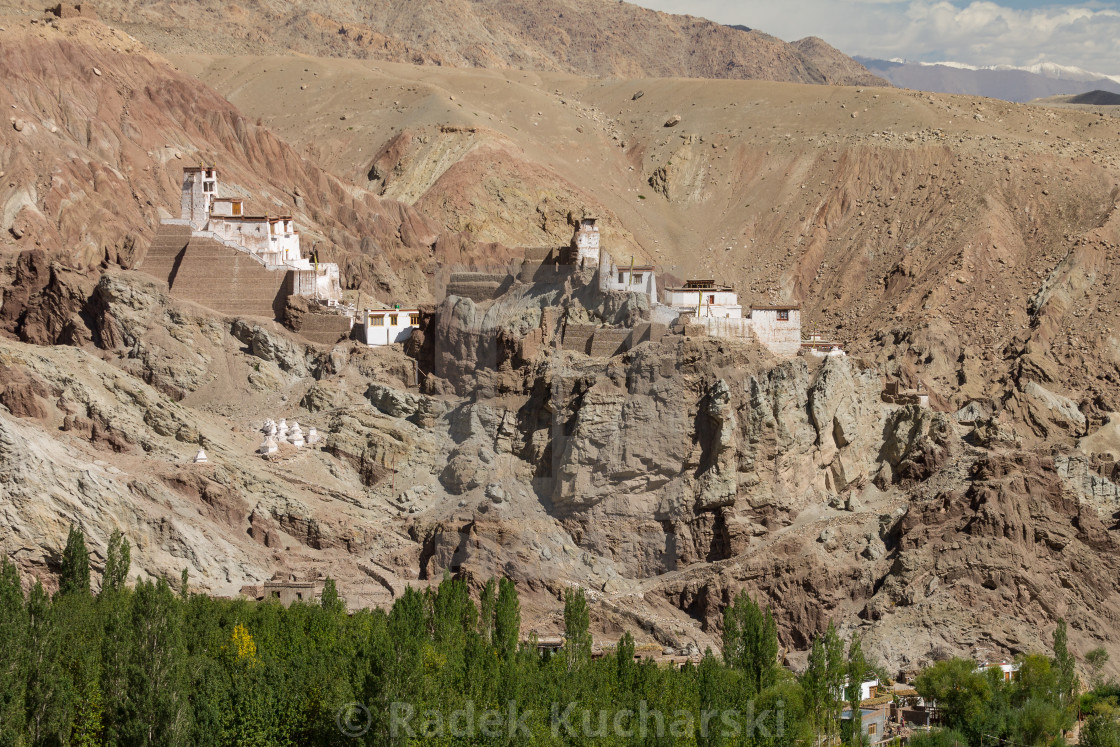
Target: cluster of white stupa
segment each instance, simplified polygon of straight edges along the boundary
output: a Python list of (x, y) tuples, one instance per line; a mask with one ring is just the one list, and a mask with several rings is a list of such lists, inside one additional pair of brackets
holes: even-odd
[(261, 431), (264, 435), (264, 439), (257, 452), (263, 456), (274, 454), (279, 450), (279, 443), (287, 443), (297, 448), (318, 443), (319, 436), (315, 427), (310, 427), (305, 440), (301, 426), (295, 421), (288, 425), (286, 419), (282, 419), (277, 423), (271, 419), (267, 419)]

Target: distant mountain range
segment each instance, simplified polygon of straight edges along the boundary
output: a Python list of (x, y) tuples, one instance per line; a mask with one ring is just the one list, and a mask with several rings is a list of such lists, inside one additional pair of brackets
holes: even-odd
[(895, 86), (930, 91), (984, 96), (1018, 102), (1059, 95), (1078, 94), (1095, 90), (1120, 93), (1120, 76), (1114, 76), (1048, 63), (1026, 67), (996, 66), (980, 67), (951, 62), (935, 63), (912, 62), (854, 57), (872, 73), (888, 80)]

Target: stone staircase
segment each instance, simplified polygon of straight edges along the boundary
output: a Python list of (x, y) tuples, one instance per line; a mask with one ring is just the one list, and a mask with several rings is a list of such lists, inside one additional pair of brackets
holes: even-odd
[(191, 226), (162, 223), (159, 227), (145, 255), (137, 269), (149, 274), (171, 286), (175, 271), (185, 249), (191, 238)]
[(170, 287), (174, 295), (209, 307), (222, 314), (255, 316), (277, 319), (283, 319), (287, 297), (290, 293), (289, 270), (269, 270), (248, 254), (235, 250), (209, 238), (195, 237), (189, 240), (172, 275)]

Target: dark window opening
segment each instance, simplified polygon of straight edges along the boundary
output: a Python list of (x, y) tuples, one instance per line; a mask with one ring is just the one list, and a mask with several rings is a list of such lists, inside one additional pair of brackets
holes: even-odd
[(788, 321), (790, 317), (788, 310), (777, 310), (777, 319), (780, 321)]

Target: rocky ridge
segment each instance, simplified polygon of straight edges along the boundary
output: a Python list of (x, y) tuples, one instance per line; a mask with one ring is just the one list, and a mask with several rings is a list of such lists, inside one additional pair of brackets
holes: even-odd
[(599, 0), (499, 0), (481, 3), (464, 0), (380, 0), (376, 2), (289, 3), (282, 6), (257, 0), (241, 3), (234, 10), (219, 2), (203, 2), (187, 8), (160, 0), (129, 2), (103, 0), (97, 4), (98, 13), (107, 22), (130, 33), (158, 52), (175, 54), (216, 53), (292, 54), (391, 61), (420, 65), (556, 71), (594, 77), (679, 77), (757, 79), (838, 85), (887, 85), (886, 81), (818, 39), (807, 39), (792, 45), (757, 30), (741, 30), (692, 16), (661, 13), (628, 3)]

